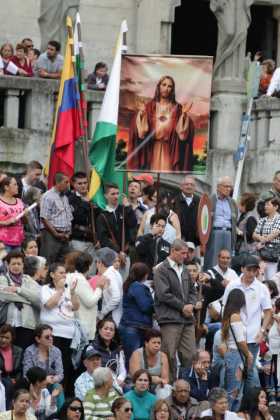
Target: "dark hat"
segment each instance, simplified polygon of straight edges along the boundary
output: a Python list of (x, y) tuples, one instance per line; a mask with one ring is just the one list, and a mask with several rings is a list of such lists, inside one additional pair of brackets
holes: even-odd
[(108, 267), (112, 266), (118, 254), (115, 251), (108, 247), (106, 247), (99, 249), (96, 253), (96, 255), (97, 259), (101, 261), (106, 267)]
[(242, 263), (242, 267), (248, 268), (253, 267), (259, 268), (260, 267), (259, 263), (259, 259), (257, 257), (253, 256), (249, 256), (245, 257)]
[(102, 357), (100, 352), (93, 347), (94, 346), (89, 345), (86, 349), (83, 355), (83, 359), (88, 359), (95, 356), (99, 356), (100, 358)]

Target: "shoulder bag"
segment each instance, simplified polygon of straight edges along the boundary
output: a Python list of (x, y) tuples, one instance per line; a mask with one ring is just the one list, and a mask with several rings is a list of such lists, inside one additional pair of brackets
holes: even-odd
[(248, 365), (247, 360), (243, 353), (241, 351), (239, 347), (238, 343), (236, 339), (235, 334), (231, 325), (232, 324), (229, 324), (230, 328), (232, 334), (238, 351), (244, 367), (243, 370), (243, 380), (246, 380), (248, 376)]
[[(263, 247), (259, 249), (259, 254), (260, 258), (264, 261), (271, 262), (277, 262), (279, 258), (280, 252), (280, 244), (274, 244), (270, 242), (267, 242)], [(260, 230), (260, 235), (262, 235), (263, 229), (265, 222), (264, 220)]]

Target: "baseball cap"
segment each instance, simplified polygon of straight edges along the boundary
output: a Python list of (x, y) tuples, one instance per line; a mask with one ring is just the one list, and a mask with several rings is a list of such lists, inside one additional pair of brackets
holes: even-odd
[(186, 242), (187, 247), (191, 249), (195, 250), (195, 244), (192, 242)]
[(102, 262), (106, 267), (108, 267), (112, 266), (118, 254), (115, 251), (108, 247), (106, 247), (99, 249), (96, 253), (96, 258)]
[(94, 356), (98, 356), (101, 357), (101, 353), (92, 346), (88, 346), (84, 353), (83, 358), (84, 359), (88, 359)]
[(260, 267), (259, 263), (259, 259), (257, 257), (251, 256), (247, 256), (249, 257), (245, 257), (242, 263), (242, 267), (248, 268), (253, 267), (259, 268)]
[(145, 182), (149, 185), (153, 185), (154, 184), (154, 180), (152, 175), (144, 173), (142, 174), (141, 174), (137, 176), (133, 176), (133, 180), (137, 181), (141, 181)]

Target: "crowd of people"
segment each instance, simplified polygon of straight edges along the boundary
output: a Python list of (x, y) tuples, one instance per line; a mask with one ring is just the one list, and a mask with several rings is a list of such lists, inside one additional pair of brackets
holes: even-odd
[(280, 345), (280, 274), (278, 266), (280, 251), (280, 171), (275, 173), (271, 189), (258, 198), (253, 193), (244, 193), (237, 204), (232, 198), (232, 180), (226, 176), (218, 180), (216, 192), (212, 197), (212, 227), (204, 259), (200, 252), (200, 240), (196, 222), (200, 198), (194, 177), (185, 175), (176, 194), (168, 193), (155, 183), (152, 174), (143, 174), (131, 177), (124, 195), (115, 184), (105, 184), (104, 193), (107, 205), (105, 209), (98, 208), (88, 198), (88, 179), (86, 173), (76, 172), (70, 180), (64, 173), (56, 173), (53, 188), (47, 189), (40, 162), (31, 161), (20, 178), (0, 172), (0, 418), (46, 419), (93, 420), (98, 419), (179, 420), (200, 418), (231, 419), (277, 419), (279, 415)]
[[(18, 76), (27, 77), (38, 77), (48, 79), (60, 79), (63, 67), (64, 57), (60, 54), (61, 46), (57, 40), (49, 40), (46, 52), (40, 52), (40, 50), (34, 47), (33, 39), (25, 38), (14, 46), (9, 42), (5, 42), (0, 48), (0, 75)], [(98, 62), (95, 66), (94, 71), (87, 76), (87, 88), (91, 90), (105, 90), (108, 82), (108, 68), (105, 62)]]
[[(61, 46), (57, 40), (50, 40), (46, 51), (42, 52), (38, 49), (34, 47), (34, 43), (31, 38), (25, 38), (14, 46), (9, 42), (5, 42), (0, 48), (0, 75), (8, 75), (28, 77), (37, 77), (49, 79), (60, 79), (62, 71), (64, 57), (60, 54)], [(274, 60), (264, 58), (261, 52), (257, 52), (254, 57), (254, 61), (259, 62), (261, 67), (260, 79), (258, 96), (267, 95), (267, 96), (280, 97), (280, 68), (276, 68)], [(86, 75), (87, 89), (92, 90), (99, 90), (104, 91), (107, 86), (109, 78), (108, 71), (108, 67), (106, 63), (100, 61), (96, 63), (94, 70)]]

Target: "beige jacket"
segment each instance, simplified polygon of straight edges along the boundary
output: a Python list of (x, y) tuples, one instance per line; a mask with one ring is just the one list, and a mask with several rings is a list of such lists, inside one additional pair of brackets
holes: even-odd
[[(40, 288), (39, 284), (28, 275), (23, 275), (23, 279), (21, 287), (19, 287), (16, 293), (10, 292), (3, 290), (10, 285), (14, 285), (9, 283), (7, 277), (1, 274), (0, 279), (0, 301), (6, 301), (10, 302), (8, 309), (7, 322), (12, 325), (19, 326), (30, 329), (34, 329), (37, 325), (39, 317), (40, 305)], [(15, 304), (16, 302), (24, 304), (21, 310), (21, 325), (15, 325), (14, 323), (17, 311)]]

